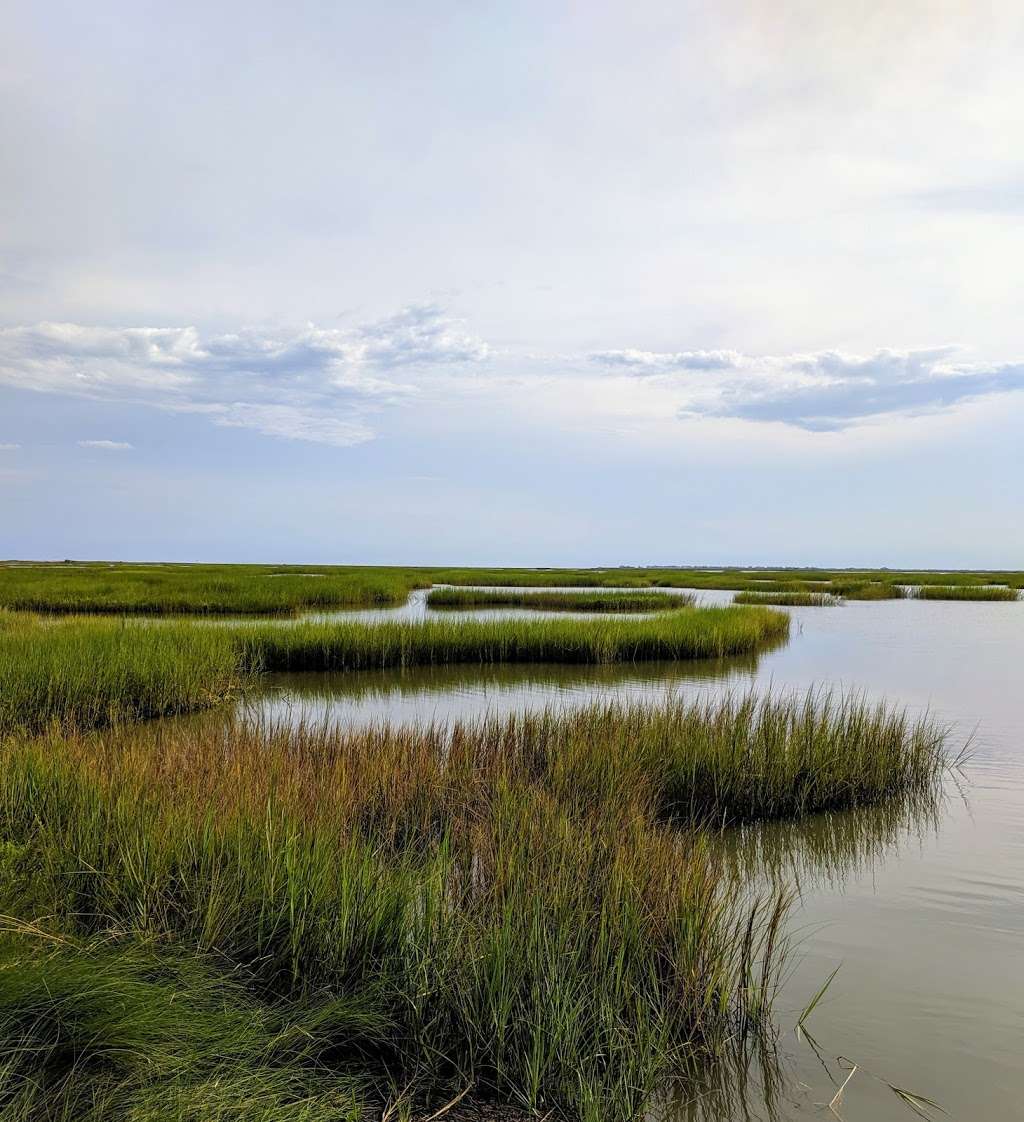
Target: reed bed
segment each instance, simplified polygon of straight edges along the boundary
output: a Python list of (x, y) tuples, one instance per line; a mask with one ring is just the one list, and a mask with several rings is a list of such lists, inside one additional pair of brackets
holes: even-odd
[(453, 588), (434, 588), (427, 594), (426, 603), (433, 608), (468, 609), (510, 607), (554, 611), (610, 613), (618, 612), (638, 613), (694, 607), (695, 597), (691, 595), (650, 591), (629, 592), (569, 591), (517, 591), (513, 589)]
[(742, 605), (797, 606), (835, 606), (841, 602), (839, 598), (832, 594), (816, 592), (770, 592), (742, 591), (735, 594), (733, 598), (733, 603)]
[(964, 585), (949, 586), (935, 585), (917, 587), (913, 592), (913, 598), (924, 600), (969, 601), (985, 601), (1002, 602), (1019, 600), (1020, 595), (1017, 589), (1003, 586), (993, 586), (987, 587)]
[(416, 1117), (462, 1093), (592, 1122), (634, 1119), (665, 1080), (722, 1055), (736, 1038), (766, 1027), (784, 953), (785, 891), (757, 900), (735, 891), (694, 823), (733, 821), (866, 803), (933, 780), (942, 766), (942, 733), (887, 709), (824, 694), (798, 699), (735, 698), (721, 703), (611, 706), (427, 728), (350, 731), (327, 725), (167, 724), (48, 740), (8, 740), (0, 749), (1, 911), (17, 918), (0, 944), (0, 1097), (9, 1118), (245, 1118), (240, 1103), (268, 1118), (357, 1117), (401, 1090)]
[(348, 671), (447, 665), (540, 662), (594, 664), (665, 659), (700, 659), (752, 653), (786, 639), (789, 624), (785, 614), (757, 608), (690, 609), (645, 619), (561, 619), (358, 623), (302, 622), (291, 625), (244, 623), (217, 627), (186, 621), (135, 622), (92, 618), (50, 619), (0, 612), (0, 734), (16, 729), (36, 733), (54, 721), (65, 727), (89, 728), (115, 722), (171, 715), (216, 704), (262, 671)]

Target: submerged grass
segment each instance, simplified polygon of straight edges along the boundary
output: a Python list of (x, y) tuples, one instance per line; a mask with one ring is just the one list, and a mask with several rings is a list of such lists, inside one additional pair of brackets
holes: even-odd
[(663, 1081), (726, 1050), (731, 1040), (766, 1024), (781, 962), (785, 892), (758, 901), (734, 892), (694, 825), (865, 804), (933, 781), (942, 765), (942, 733), (887, 709), (821, 693), (803, 698), (606, 706), (429, 728), (352, 730), (238, 722), (160, 725), (48, 740), (8, 740), (0, 751), (0, 910), (19, 919), (0, 964), (0, 1099), (12, 1118), (351, 1118), (399, 1086), (422, 1113), (464, 1091), (591, 1122), (634, 1119)]
[(347, 671), (446, 665), (539, 662), (592, 663), (712, 658), (751, 653), (787, 638), (789, 622), (785, 614), (757, 608), (690, 609), (644, 619), (518, 619), (461, 622), (452, 620), (368, 623), (299, 622), (292, 626), (250, 623), (216, 627), (182, 620), (154, 623), (93, 619), (50, 619), (0, 612), (0, 731), (38, 731), (54, 720), (65, 727), (94, 727), (119, 721), (169, 715), (215, 704), (258, 671)]
[(426, 602), (429, 607), (462, 609), (508, 607), (527, 608), (550, 611), (595, 612), (604, 613), (623, 612), (632, 613), (679, 609), (693, 606), (696, 598), (683, 594), (652, 591), (625, 592), (573, 591), (517, 591), (513, 589), (453, 588), (433, 588), (427, 595)]

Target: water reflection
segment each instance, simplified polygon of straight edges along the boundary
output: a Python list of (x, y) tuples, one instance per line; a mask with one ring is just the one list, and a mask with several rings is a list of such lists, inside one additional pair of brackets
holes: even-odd
[(818, 813), (794, 822), (751, 823), (723, 831), (717, 836), (716, 845), (725, 869), (736, 882), (750, 888), (788, 886), (798, 894), (823, 889), (840, 893), (851, 879), (871, 878), (887, 857), (911, 845), (922, 846), (929, 838), (936, 839), (950, 791), (937, 784), (933, 791), (894, 798), (882, 804), (848, 811)]
[(669, 697), (688, 685), (747, 681), (756, 671), (761, 656), (755, 654), (722, 659), (628, 664), (586, 665), (519, 664), (514, 665), (422, 667), (400, 670), (336, 673), (269, 674), (239, 700), (238, 707), (244, 714), (265, 719), (311, 722), (326, 720), (358, 727), (385, 721), (395, 724), (461, 720), (519, 712), (524, 709), (571, 707), (613, 700), (653, 700)]

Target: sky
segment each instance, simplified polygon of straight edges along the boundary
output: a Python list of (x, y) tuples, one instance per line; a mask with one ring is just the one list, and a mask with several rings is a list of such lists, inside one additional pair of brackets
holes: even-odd
[(416, 2), (0, 2), (0, 557), (417, 564), (785, 564), (1024, 568), (1024, 145), (1024, 8), (1015, 0), (804, 0)]

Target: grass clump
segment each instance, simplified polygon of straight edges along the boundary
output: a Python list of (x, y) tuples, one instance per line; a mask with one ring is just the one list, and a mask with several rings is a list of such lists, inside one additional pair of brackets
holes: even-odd
[(767, 1026), (782, 959), (785, 891), (758, 900), (739, 892), (694, 824), (742, 822), (871, 803), (932, 785), (944, 763), (941, 731), (858, 699), (813, 693), (802, 699), (739, 697), (720, 702), (613, 705), (422, 728), (347, 729), (239, 722), (143, 726), (97, 734), (4, 743), (0, 751), (0, 913), (17, 918), (0, 952), (0, 1099), (15, 1118), (311, 1118), (329, 1108), (345, 1119), (401, 1086), (422, 1111), (463, 1091), (590, 1122), (634, 1119), (664, 1081), (712, 1062), (737, 1038)]
[(32, 925), (16, 924), (0, 940), (0, 1109), (10, 1122), (43, 1118), (93, 1122), (123, 1119), (133, 1122), (237, 1122), (238, 1118), (281, 1122), (362, 1122), (366, 1115), (365, 1089), (352, 1077), (330, 1072), (320, 1061), (326, 1029), (367, 1031), (362, 1010), (342, 1002), (329, 1019), (308, 1009), (275, 1007), (259, 1000), (220, 964), (207, 957), (144, 939), (102, 937), (84, 941), (50, 937)]
[(795, 606), (833, 606), (841, 603), (837, 597), (827, 593), (805, 592), (770, 592), (742, 591), (735, 594), (732, 601), (736, 604), (754, 605)]
[(683, 594), (652, 591), (627, 592), (531, 591), (455, 588), (434, 588), (427, 594), (426, 602), (429, 607), (462, 609), (510, 607), (557, 611), (612, 613), (616, 612), (637, 613), (693, 607), (696, 598)]
[(614, 705), (421, 728), (347, 729), (244, 722), (157, 725), (0, 745), (0, 913), (17, 917), (0, 950), (0, 1098), (10, 1117), (113, 1119), (355, 1117), (401, 1087), (418, 1117), (462, 1092), (589, 1122), (635, 1119), (663, 1082), (713, 1062), (737, 1039), (768, 1026), (784, 948), (785, 891), (757, 900), (737, 891), (695, 824), (745, 821), (870, 802), (932, 783), (943, 763), (941, 732), (857, 699), (812, 694), (803, 699), (735, 698), (723, 702)]
[(677, 611), (658, 617), (639, 619), (511, 619), (482, 621), (434, 620), (366, 624), (301, 622), (289, 627), (249, 624), (229, 629), (242, 654), (242, 666), (259, 670), (360, 670), (465, 663), (486, 664), (536, 662), (591, 663), (717, 658), (754, 652), (786, 639), (790, 623), (786, 615), (767, 609), (728, 607)]
[[(59, 949), (37, 966), (22, 948), (0, 980), (0, 1065), (19, 1076), (5, 1087), (30, 1089), (43, 1116), (54, 1117), (61, 1096), (92, 1092), (106, 1102), (104, 1118), (136, 1118), (137, 1103), (198, 1105), (222, 1071), (226, 1096), (249, 1083), (251, 1117), (275, 1117), (261, 1101), (265, 1085), (293, 1099), (342, 1087), (371, 1087), (379, 1102), (393, 1086), (407, 1088), (420, 1104), (443, 1102), (465, 1088), (524, 1108), (602, 1122), (636, 1117), (659, 1082), (690, 1064), (708, 1061), (737, 1035), (765, 1025), (777, 978), (784, 897), (753, 904), (725, 891), (704, 843), (666, 823), (655, 782), (631, 785), (614, 755), (556, 759), (556, 744), (591, 752), (576, 726), (551, 717), (434, 729), (349, 732), (328, 728), (166, 726), (49, 742), (7, 743), (0, 757), (0, 828), (5, 844), (0, 909), (50, 936)], [(229, 980), (215, 1010), (206, 1003), (218, 975)]]
[(884, 581), (853, 582), (835, 581), (829, 584), (826, 590), (832, 594), (846, 599), (862, 601), (875, 601), (899, 599), (907, 598), (907, 592), (905, 588), (897, 584)]
[(914, 589), (913, 598), (924, 600), (969, 601), (1016, 601), (1021, 597), (1016, 589), (1003, 586), (993, 586), (987, 587), (964, 585), (943, 586), (939, 585), (927, 585)]

